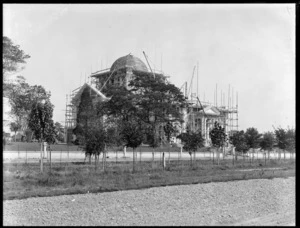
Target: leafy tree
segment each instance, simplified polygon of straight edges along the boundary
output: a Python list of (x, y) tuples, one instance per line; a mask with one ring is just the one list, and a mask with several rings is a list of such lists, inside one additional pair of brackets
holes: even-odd
[(135, 153), (135, 149), (139, 146), (140, 146), (143, 141), (143, 135), (141, 134), (142, 130), (141, 125), (136, 119), (132, 118), (132, 119), (128, 121), (124, 121), (121, 128), (120, 133), (122, 139), (125, 143), (126, 148), (127, 147), (131, 147), (133, 150), (133, 172), (135, 168), (134, 160), (136, 156)]
[(225, 132), (225, 128), (224, 128), (217, 122), (215, 122), (214, 125), (214, 127), (209, 133), (212, 143), (213, 146), (219, 148), (224, 146), (227, 141), (227, 134)]
[(56, 133), (54, 123), (52, 117), (53, 119), (53, 105), (48, 101), (46, 101), (45, 104), (38, 102), (32, 105), (32, 107), (31, 111), (29, 115), (28, 123), (28, 127), (33, 131), (34, 137), (38, 140), (42, 142), (45, 141), (49, 144), (54, 144), (55, 142)]
[(252, 148), (252, 160), (254, 157), (254, 150), (260, 146), (261, 134), (260, 135), (256, 128), (248, 128), (245, 133), (245, 137), (246, 143), (249, 148)]
[(17, 76), (17, 78), (15, 82), (7, 84), (7, 95), (9, 99), (9, 102), (11, 106), (11, 112), (10, 110), (11, 115), (15, 120), (17, 122), (21, 125), (21, 128), (24, 132), (27, 128), (27, 122), (28, 116), (31, 111), (32, 105), (39, 101), (44, 100), (50, 101), (50, 92), (48, 92), (41, 86), (37, 85), (31, 86), (26, 82), (25, 78), (21, 76)]
[(147, 135), (148, 143), (155, 147), (157, 144), (158, 134), (157, 130), (158, 126), (163, 125), (167, 123), (182, 122), (182, 115), (180, 111), (180, 107), (184, 107), (185, 98), (179, 89), (172, 84), (166, 82), (164, 77), (157, 76), (156, 77), (136, 75), (129, 83), (129, 90), (123, 87), (111, 85), (106, 87), (102, 92), (112, 99), (104, 104), (100, 104), (98, 107), (99, 112), (116, 118), (120, 118), (124, 121), (131, 121), (133, 118), (137, 120), (141, 126), (143, 134)]
[(280, 127), (274, 130), (274, 131), (276, 138), (277, 146), (282, 150), (285, 152), (286, 150), (292, 152), (296, 151), (295, 150), (295, 131), (294, 129), (290, 129), (286, 130)]
[(217, 121), (214, 123), (214, 127), (209, 133), (211, 140), (213, 146), (217, 148), (218, 156), (218, 165), (219, 163), (219, 152), (220, 148), (223, 148), (228, 139), (227, 136), (227, 134), (225, 132), (225, 128), (223, 128)]
[(92, 99), (89, 89), (90, 88), (86, 88), (82, 93), (80, 102), (78, 108), (76, 123), (76, 127), (73, 131), (80, 146), (90, 158), (90, 164), (91, 162), (91, 155), (98, 155), (105, 150), (106, 136), (105, 132), (101, 118), (97, 114), (97, 110), (94, 105)]
[(183, 117), (180, 108), (184, 108), (186, 104), (186, 100), (179, 88), (172, 84), (166, 81), (165, 77), (161, 76), (151, 77), (153, 76), (146, 77), (143, 75), (137, 75), (130, 81), (129, 86), (131, 87), (130, 91), (134, 94), (135, 101), (135, 105), (138, 109), (137, 115), (139, 119), (143, 122), (147, 124), (153, 124), (156, 126), (162, 124), (178, 122), (183, 122)]
[(15, 122), (11, 122), (10, 125), (10, 130), (14, 132), (15, 134), (15, 142), (16, 140), (16, 132), (20, 130), (21, 129), (21, 125), (19, 123)]
[(184, 146), (183, 147), (185, 150), (189, 152), (191, 159), (191, 166), (192, 164), (192, 152), (196, 153), (197, 148), (200, 148), (204, 146), (204, 140), (202, 136), (201, 132), (195, 132), (187, 131), (186, 133), (182, 133), (176, 137), (178, 138), (182, 141)]
[(268, 151), (271, 151), (273, 148), (275, 141), (275, 139), (273, 133), (269, 132), (267, 132), (262, 135), (262, 140), (261, 138), (260, 145), (261, 149)]
[(289, 129), (286, 131), (287, 139), (287, 145), (286, 150), (290, 152), (295, 152), (295, 129)]
[(7, 74), (17, 72), (22, 64), (26, 63), (26, 60), (31, 57), (23, 51), (20, 47), (19, 45), (15, 45), (9, 37), (3, 36), (3, 71), (4, 81), (5, 83)]
[(244, 136), (244, 131), (239, 131), (235, 132), (232, 136), (231, 135), (229, 139), (231, 144), (235, 147), (236, 151), (242, 152), (245, 153), (249, 148), (246, 142), (245, 135)]
[(267, 133), (264, 133), (260, 142), (260, 146), (262, 150), (268, 151), (268, 156), (270, 159), (270, 152), (273, 148), (275, 141), (275, 139), (273, 133), (269, 132), (265, 132)]
[(259, 147), (260, 145), (261, 136), (263, 135), (259, 134), (259, 133), (256, 128), (248, 128), (245, 133), (245, 137), (247, 145), (249, 146), (247, 147), (254, 149)]

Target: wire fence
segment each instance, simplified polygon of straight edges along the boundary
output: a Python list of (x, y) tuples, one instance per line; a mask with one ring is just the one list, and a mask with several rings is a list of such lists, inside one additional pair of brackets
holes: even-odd
[(189, 153), (178, 148), (157, 148), (152, 151), (150, 147), (147, 152), (144, 148), (140, 147), (134, 151), (108, 151), (97, 156), (88, 157), (83, 151), (52, 151), (43, 152), (39, 151), (3, 151), (3, 163), (11, 163), (15, 165), (25, 164), (29, 167), (40, 167), (42, 159), (43, 163), (43, 170), (55, 168), (67, 168), (73, 165), (86, 165), (85, 168), (90, 168), (101, 169), (104, 171), (129, 170), (136, 171), (148, 169), (146, 170), (163, 170), (172, 168), (173, 169), (181, 169), (187, 167), (200, 167), (206, 165), (219, 165), (242, 166), (259, 164), (263, 166), (268, 164), (273, 161), (281, 161), (295, 159), (295, 153), (290, 153), (286, 151), (276, 150), (267, 152), (263, 152), (258, 150), (251, 150), (246, 153), (230, 153), (230, 151), (226, 151), (223, 153), (214, 149), (207, 151), (198, 151), (193, 153)]

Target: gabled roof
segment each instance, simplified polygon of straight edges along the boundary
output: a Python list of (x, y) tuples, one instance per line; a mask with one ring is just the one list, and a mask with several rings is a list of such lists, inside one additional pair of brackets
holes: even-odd
[(96, 88), (93, 86), (89, 84), (85, 83), (79, 90), (72, 99), (71, 102), (73, 104), (77, 106), (78, 105), (81, 98), (82, 93), (86, 87), (87, 88), (88, 88), (95, 92), (99, 97), (100, 99), (101, 97), (101, 100), (105, 101), (111, 99), (107, 97)]

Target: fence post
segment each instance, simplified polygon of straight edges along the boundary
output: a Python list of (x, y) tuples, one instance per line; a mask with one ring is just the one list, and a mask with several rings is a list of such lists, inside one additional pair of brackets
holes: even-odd
[(142, 157), (141, 153), (142, 155), (141, 149), (141, 145), (140, 148), (140, 167), (141, 165), (141, 155)]
[(20, 154), (19, 151), (19, 144), (18, 146), (18, 160), (20, 155), (19, 154)]
[(50, 159), (50, 173), (52, 169), (52, 163), (51, 156), (52, 152), (51, 154), (51, 149), (50, 149), (49, 153), (50, 157), (49, 155)]
[(27, 148), (26, 150), (26, 165), (27, 163)]
[(61, 167), (62, 154), (62, 150), (61, 148), (60, 159), (60, 165)]
[(40, 168), (41, 172), (43, 172), (43, 151), (41, 148), (40, 157), (40, 163), (41, 161)]
[(163, 170), (165, 170), (165, 156), (164, 151), (162, 155), (163, 159)]
[(168, 162), (170, 166), (170, 144), (169, 142), (168, 149), (168, 153), (169, 155)]
[(183, 147), (181, 145), (180, 150), (180, 158), (182, 158), (182, 151)]

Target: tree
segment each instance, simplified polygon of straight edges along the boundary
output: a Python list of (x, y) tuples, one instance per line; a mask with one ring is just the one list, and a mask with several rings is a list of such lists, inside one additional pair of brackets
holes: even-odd
[(273, 134), (274, 133), (268, 132), (267, 132), (262, 135), (262, 138), (260, 142), (260, 146), (262, 150), (267, 151), (268, 151), (268, 157), (270, 160), (270, 152), (273, 148), (275, 142), (275, 138)]
[(19, 123), (15, 122), (11, 122), (10, 125), (10, 130), (14, 132), (15, 134), (15, 143), (16, 141), (16, 132), (20, 130), (21, 129), (21, 125)]
[(121, 128), (120, 133), (121, 136), (123, 141), (125, 142), (125, 146), (127, 147), (131, 147), (133, 150), (133, 172), (135, 169), (135, 149), (139, 146), (140, 146), (143, 140), (143, 135), (141, 134), (142, 128), (141, 130), (141, 125), (136, 119), (132, 118), (132, 119), (128, 121), (124, 121)]
[(202, 136), (201, 132), (195, 132), (187, 131), (186, 133), (182, 133), (176, 137), (178, 138), (182, 141), (184, 146), (183, 147), (185, 150), (189, 152), (191, 159), (191, 166), (192, 164), (192, 152), (196, 153), (197, 148), (200, 148), (204, 146), (204, 140)]
[(291, 152), (294, 151), (295, 147), (295, 131), (294, 129), (290, 129), (286, 130), (280, 127), (274, 130), (274, 131), (276, 138), (277, 146), (282, 150), (285, 152), (287, 150)]
[(102, 92), (112, 99), (98, 106), (98, 110), (103, 113), (103, 115), (111, 116), (122, 119), (124, 121), (131, 121), (133, 117), (137, 121), (138, 121), (141, 127), (141, 131), (145, 136), (149, 144), (153, 145), (155, 148), (157, 144), (158, 134), (157, 130), (159, 126), (163, 126), (169, 122), (170, 124), (183, 121), (183, 116), (179, 109), (185, 106), (185, 98), (179, 89), (172, 84), (166, 82), (165, 78), (162, 76), (156, 76), (156, 77), (141, 75), (135, 75), (129, 84), (129, 89), (119, 86), (111, 85), (106, 87)]
[(104, 151), (105, 147), (106, 140), (106, 136), (102, 121), (98, 114), (94, 104), (92, 100), (91, 94), (89, 88), (85, 88), (82, 93), (80, 102), (78, 108), (76, 123), (76, 127), (74, 128), (73, 132), (76, 136), (79, 145), (85, 152), (89, 157), (91, 164), (91, 156), (95, 154), (95, 161), (97, 156), (99, 157), (100, 153)]
[(223, 148), (228, 139), (227, 138), (227, 134), (225, 132), (225, 128), (223, 127), (216, 121), (214, 124), (214, 127), (209, 133), (211, 140), (213, 146), (217, 148), (218, 156), (218, 165), (219, 163), (219, 152), (220, 148)]
[(32, 105), (31, 111), (29, 115), (28, 123), (28, 127), (32, 130), (35, 138), (40, 141), (45, 141), (49, 144), (54, 144), (55, 142), (56, 133), (54, 123), (52, 117), (53, 119), (53, 106), (49, 101), (45, 101), (45, 105), (40, 102), (36, 102), (36, 103)]
[(30, 58), (30, 56), (23, 51), (20, 47), (19, 45), (15, 45), (9, 37), (3, 36), (3, 71), (4, 83), (6, 80), (6, 76), (10, 73), (14, 73), (21, 69), (21, 65), (26, 63), (26, 60)]
[(233, 134), (233, 135), (229, 137), (230, 143), (235, 147), (236, 151), (237, 151), (241, 152), (246, 153), (246, 150), (247, 152), (249, 148), (246, 142), (245, 135), (244, 136), (244, 131), (242, 130), (243, 131), (238, 131)]
[[(28, 127), (32, 130), (35, 137), (35, 138), (41, 142), (41, 172), (43, 172), (43, 151), (42, 153), (43, 147), (43, 142), (46, 141), (49, 145), (55, 143), (56, 133), (54, 123), (52, 118), (53, 116), (53, 106), (49, 101), (45, 101), (45, 105), (40, 102), (36, 102), (36, 103), (32, 105), (31, 111), (29, 115), (28, 122)], [(51, 168), (51, 151), (50, 149), (50, 170)]]
[(21, 130), (25, 131), (27, 128), (27, 122), (28, 116), (31, 110), (32, 105), (42, 100), (48, 100), (49, 103), (51, 94), (45, 90), (43, 86), (37, 85), (31, 86), (27, 83), (25, 78), (21, 76), (17, 76), (16, 81), (11, 83), (7, 83), (7, 95), (9, 99), (9, 102), (11, 106), (11, 112), (10, 110), (11, 115), (17, 123), (21, 125)]
[(287, 139), (287, 148), (286, 146), (287, 151), (292, 152), (294, 153), (295, 151), (295, 129), (289, 129), (286, 131)]
[(258, 129), (251, 127), (253, 128), (248, 128), (245, 133), (245, 137), (246, 143), (250, 149), (251, 147), (253, 152), (252, 157), (253, 159), (254, 155), (254, 150), (260, 146), (261, 134), (256, 130)]

